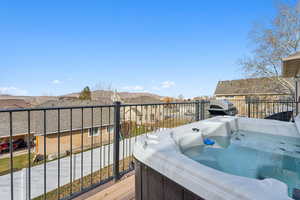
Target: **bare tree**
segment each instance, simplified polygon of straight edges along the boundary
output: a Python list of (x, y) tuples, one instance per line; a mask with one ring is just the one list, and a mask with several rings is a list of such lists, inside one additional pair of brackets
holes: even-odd
[(284, 87), (289, 90), (293, 95), (294, 91), (294, 84), (280, 77), (281, 73), (282, 58), (286, 57), (295, 53), (300, 50), (300, 0), (297, 0), (295, 3), (291, 4), (281, 2), (277, 6), (277, 13), (274, 19), (272, 19), (267, 25), (255, 25), (249, 35), (250, 40), (254, 45), (255, 47), (252, 52), (252, 56), (243, 58), (239, 62), (246, 75), (252, 77), (268, 77), (277, 81)]
[(113, 91), (114, 89), (112, 83), (108, 83), (103, 81), (99, 81), (98, 84), (97, 82), (93, 88), (93, 90), (100, 90), (109, 91)]
[(182, 101), (184, 100), (184, 97), (181, 93), (179, 96), (178, 94), (178, 99)]
[(99, 81), (93, 88), (93, 93), (94, 99), (99, 100), (106, 104), (110, 104), (117, 99), (119, 100), (117, 101), (121, 101), (121, 98), (118, 96), (120, 96), (116, 89), (113, 87), (112, 83), (102, 82), (104, 81)]

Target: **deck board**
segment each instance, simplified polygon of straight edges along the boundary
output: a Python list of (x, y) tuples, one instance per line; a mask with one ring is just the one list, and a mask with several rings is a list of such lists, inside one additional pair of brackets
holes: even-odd
[(135, 194), (135, 176), (133, 175), (107, 188), (102, 191), (95, 194), (87, 198), (86, 200), (134, 200)]

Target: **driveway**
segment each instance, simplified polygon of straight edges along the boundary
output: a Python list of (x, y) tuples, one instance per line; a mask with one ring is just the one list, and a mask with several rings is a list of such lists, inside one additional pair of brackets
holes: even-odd
[[(97, 171), (113, 163), (113, 144), (109, 144), (98, 148), (93, 149), (93, 172)], [(81, 153), (71, 155), (73, 156), (72, 171), (73, 181), (81, 178), (81, 168), (83, 168), (83, 176), (88, 176), (91, 172), (91, 150), (83, 152), (83, 165), (81, 165)], [(26, 193), (28, 190), (28, 168), (24, 168), (23, 170), (13, 173), (14, 187), (14, 199), (19, 200), (26, 200)], [(44, 165), (42, 164), (31, 168), (31, 198), (38, 197), (44, 193)], [(58, 176), (58, 164), (57, 160), (46, 163), (46, 191), (48, 192), (53, 190), (57, 188)], [(70, 156), (60, 159), (60, 186), (70, 183)], [(10, 199), (10, 174), (0, 176), (0, 193), (1, 199)], [(123, 160), (123, 144), (124, 146), (124, 158), (128, 157), (132, 154), (134, 142), (138, 136), (135, 138), (125, 139), (120, 142), (120, 160)]]

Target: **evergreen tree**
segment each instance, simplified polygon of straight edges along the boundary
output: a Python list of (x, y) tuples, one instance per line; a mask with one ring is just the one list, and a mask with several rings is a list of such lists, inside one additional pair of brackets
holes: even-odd
[(79, 98), (81, 100), (91, 100), (91, 92), (89, 87), (88, 86), (84, 88), (81, 92)]

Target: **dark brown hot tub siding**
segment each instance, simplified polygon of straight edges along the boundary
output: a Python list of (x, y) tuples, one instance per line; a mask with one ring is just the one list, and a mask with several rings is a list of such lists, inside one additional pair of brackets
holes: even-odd
[(199, 197), (182, 186), (178, 184), (166, 177), (162, 175), (158, 172), (147, 166), (135, 159), (135, 192), (136, 192), (135, 196), (136, 200), (204, 200), (203, 198)]

